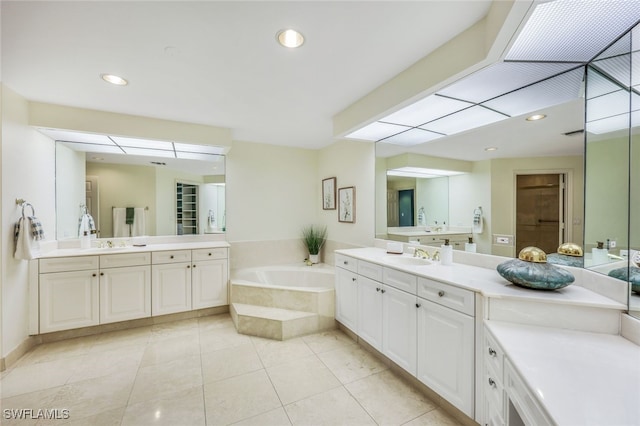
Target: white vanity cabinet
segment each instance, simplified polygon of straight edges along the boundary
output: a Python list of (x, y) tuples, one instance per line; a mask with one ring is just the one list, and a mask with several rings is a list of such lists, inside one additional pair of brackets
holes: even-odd
[(149, 317), (151, 316), (151, 253), (147, 252), (140, 253), (104, 255), (100, 256), (100, 324)]
[(357, 277), (357, 260), (349, 257), (336, 254), (335, 259), (335, 282), (336, 304), (335, 317), (339, 322), (352, 331), (357, 333), (358, 300)]
[(188, 311), (192, 309), (192, 295), (191, 250), (178, 250), (174, 251), (152, 252), (152, 315), (160, 315)]
[(228, 305), (228, 253), (226, 248), (212, 248), (206, 249), (192, 250), (192, 269), (191, 273), (192, 291), (192, 309), (197, 309)]
[(473, 316), (475, 303), (474, 292), (420, 277), (418, 283), (418, 379), (437, 392), (453, 405), (472, 418), (474, 414), (474, 375), (475, 321)]
[(382, 312), (383, 324), (383, 353), (401, 367), (413, 375), (416, 375), (417, 358), (416, 347), (416, 334), (417, 320), (416, 297), (414, 294), (407, 293), (390, 286), (385, 285), (383, 289), (382, 304), (383, 308)]
[(99, 256), (81, 256), (56, 259), (39, 259), (39, 324), (40, 332), (44, 333), (82, 327), (90, 326), (99, 324), (99, 280), (98, 276), (99, 262)]
[(383, 338), (382, 334), (383, 330), (383, 302), (382, 291), (386, 291), (381, 283), (363, 276), (358, 276), (357, 299), (358, 313), (356, 334), (381, 353), (383, 350), (382, 344)]

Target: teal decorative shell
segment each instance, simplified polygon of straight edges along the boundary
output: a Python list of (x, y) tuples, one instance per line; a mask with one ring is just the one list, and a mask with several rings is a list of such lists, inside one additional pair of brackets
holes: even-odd
[(583, 263), (584, 257), (571, 256), (563, 254), (557, 253), (552, 253), (547, 255), (547, 263), (550, 263), (558, 265), (577, 267), (583, 267)]
[(544, 290), (554, 290), (563, 288), (573, 283), (575, 279), (571, 272), (548, 263), (540, 263), (528, 262), (517, 259), (512, 259), (498, 265), (497, 270), (500, 275), (514, 284), (526, 288)]
[(610, 276), (621, 280), (630, 282), (632, 287), (632, 291), (636, 293), (640, 294), (640, 268), (631, 266), (632, 267), (624, 267), (611, 270), (608, 274)]

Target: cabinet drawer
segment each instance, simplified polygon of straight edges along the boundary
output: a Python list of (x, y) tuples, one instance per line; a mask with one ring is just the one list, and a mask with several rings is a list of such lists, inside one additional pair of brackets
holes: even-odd
[(504, 389), (502, 383), (499, 378), (495, 377), (491, 369), (489, 368), (485, 368), (483, 382), (484, 395), (488, 403), (493, 407), (495, 412), (499, 413), (501, 418), (504, 416)]
[(500, 381), (503, 381), (503, 370), (504, 354), (501, 348), (498, 346), (493, 338), (485, 328), (484, 336), (483, 351), (484, 359), (485, 364), (489, 366), (493, 369), (494, 373)]
[(151, 262), (151, 252), (143, 252), (141, 253), (134, 253), (102, 255), (100, 257), (100, 268), (108, 268), (121, 267), (145, 265), (149, 265)]
[(418, 279), (418, 296), (474, 317), (475, 307), (475, 296), (473, 291), (463, 289), (446, 284), (423, 278)]
[(152, 263), (155, 264), (180, 263), (181, 262), (191, 262), (191, 250), (177, 250), (175, 251), (160, 251), (152, 253)]
[(99, 256), (79, 256), (77, 257), (49, 258), (39, 259), (39, 273), (63, 272), (68, 271), (93, 270), (98, 269), (99, 263)]
[(412, 294), (416, 296), (417, 277), (414, 275), (396, 270), (391, 268), (386, 268), (386, 266), (383, 270), (383, 283)]
[(357, 272), (358, 274), (379, 282), (381, 282), (383, 274), (382, 270), (382, 266), (370, 262), (362, 261), (358, 261), (357, 266)]
[(226, 259), (228, 256), (227, 252), (227, 248), (210, 248), (208, 249), (202, 249), (192, 250), (192, 260), (195, 261), (207, 260), (220, 259)]
[(353, 272), (357, 272), (358, 260), (351, 257), (346, 256), (339, 254), (335, 254), (335, 266), (338, 267), (349, 270)]

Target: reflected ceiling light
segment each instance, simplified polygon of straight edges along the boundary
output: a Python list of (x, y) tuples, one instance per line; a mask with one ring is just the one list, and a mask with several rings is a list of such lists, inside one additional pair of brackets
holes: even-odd
[(286, 30), (281, 30), (276, 34), (276, 38), (280, 45), (284, 47), (291, 48), (295, 48), (300, 47), (304, 43), (304, 39), (303, 35), (299, 32), (295, 30), (291, 29), (284, 29)]
[(526, 118), (526, 121), (536, 121), (541, 120), (547, 117), (545, 114), (535, 114)]
[(122, 86), (126, 86), (129, 82), (127, 80), (119, 76), (111, 74), (101, 74), (101, 78), (106, 82), (116, 85)]
[(394, 169), (387, 170), (387, 175), (390, 176), (408, 177), (427, 178), (434, 178), (448, 176), (452, 176), (464, 174), (464, 172), (449, 170), (437, 169), (414, 167), (407, 166)]
[(498, 147), (487, 147), (483, 149), (486, 151), (489, 152), (497, 151), (498, 149)]

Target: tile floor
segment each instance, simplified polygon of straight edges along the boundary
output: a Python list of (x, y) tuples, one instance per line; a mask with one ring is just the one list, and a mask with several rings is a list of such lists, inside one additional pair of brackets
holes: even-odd
[[(178, 426), (235, 424), (242, 425), (458, 425), (455, 420), (389, 370), (385, 365), (338, 330), (316, 334), (281, 342), (237, 334), (229, 316), (225, 314), (102, 334), (41, 345), (26, 354), (14, 367), (2, 373), (0, 423), (4, 425), (165, 425)], [(16, 420), (8, 418), (11, 409), (33, 409), (31, 417), (37, 417), (37, 409), (59, 409), (58, 417), (65, 417), (63, 409), (68, 410), (68, 419), (49, 420), (39, 419)]]

